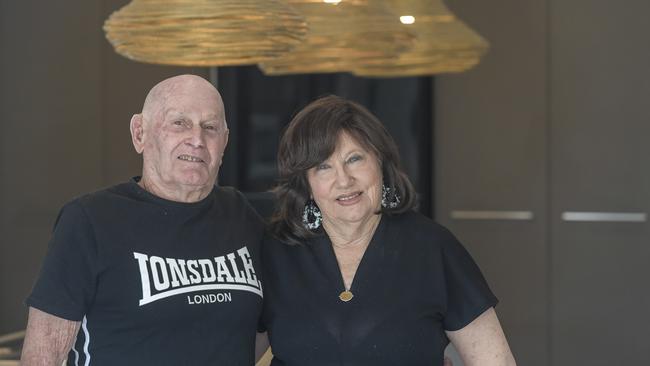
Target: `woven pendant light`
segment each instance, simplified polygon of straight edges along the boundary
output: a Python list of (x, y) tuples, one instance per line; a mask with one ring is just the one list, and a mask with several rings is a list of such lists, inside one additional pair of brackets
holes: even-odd
[(134, 0), (110, 16), (104, 25), (107, 38), (118, 53), (130, 59), (147, 63), (188, 66), (216, 66), (253, 64), (270, 59), (288, 51), (300, 43), (306, 34), (307, 28), (304, 18), (283, 2), (272, 0)]
[(415, 38), (407, 28), (402, 25), (394, 15), (378, 2), (356, 1), (343, 1), (335, 5), (319, 0), (286, 0), (290, 5), (306, 17), (310, 29), (303, 43), (289, 52), (269, 61), (261, 63), (260, 67), (265, 74), (272, 75), (299, 73), (317, 73), (350, 71), (360, 64), (368, 65), (379, 64), (387, 60), (395, 59), (399, 53), (409, 48)]
[(396, 59), (390, 60), (379, 65), (361, 65), (353, 70), (354, 74), (361, 76), (392, 77), (430, 75), (440, 73), (459, 72), (464, 71), (476, 65), (488, 48), (488, 44), (483, 38), (454, 16), (440, 0), (387, 0), (389, 7), (416, 36), (416, 40), (412, 48), (400, 54)]

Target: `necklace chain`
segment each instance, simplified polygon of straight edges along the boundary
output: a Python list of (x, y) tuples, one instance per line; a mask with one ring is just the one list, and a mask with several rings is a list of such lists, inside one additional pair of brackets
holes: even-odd
[[(355, 249), (363, 249), (363, 253), (355, 259), (357, 270), (360, 263), (366, 250), (370, 243), (373, 235), (378, 225), (379, 221), (373, 226), (371, 230), (361, 237), (359, 241), (355, 242), (350, 242), (346, 245), (336, 244), (330, 236), (330, 241), (332, 246), (335, 250), (338, 249), (342, 250)], [(343, 302), (347, 302), (351, 301), (355, 297), (351, 290), (351, 285), (349, 289), (345, 284), (345, 281), (343, 281), (343, 285), (344, 289), (339, 295), (339, 299)], [(341, 267), (341, 263), (337, 255), (337, 261), (339, 261), (339, 267)]]

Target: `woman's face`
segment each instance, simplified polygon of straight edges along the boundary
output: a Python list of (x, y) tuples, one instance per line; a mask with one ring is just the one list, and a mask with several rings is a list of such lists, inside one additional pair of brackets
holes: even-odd
[(327, 160), (308, 170), (307, 175), (313, 198), (323, 214), (323, 219), (326, 224), (339, 225), (364, 222), (373, 216), (380, 209), (382, 178), (380, 164), (374, 153), (365, 149), (347, 133), (343, 132), (339, 135), (335, 152)]

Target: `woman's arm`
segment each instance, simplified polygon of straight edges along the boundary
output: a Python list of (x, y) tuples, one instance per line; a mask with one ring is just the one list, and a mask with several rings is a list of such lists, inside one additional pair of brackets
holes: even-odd
[(461, 329), (456, 331), (445, 331), (448, 337), (458, 352), (463, 361), (465, 366), (516, 366), (515, 361), (493, 307), (483, 313), (469, 324)]

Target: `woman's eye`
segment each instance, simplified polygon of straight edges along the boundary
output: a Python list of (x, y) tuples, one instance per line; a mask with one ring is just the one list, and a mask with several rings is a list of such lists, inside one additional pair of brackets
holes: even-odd
[(358, 155), (353, 155), (348, 159), (348, 163), (351, 163), (359, 161), (363, 159), (362, 156)]
[(179, 126), (183, 125), (183, 121), (181, 120), (175, 120), (173, 123), (174, 125)]
[(324, 170), (330, 167), (329, 166), (328, 164), (320, 164), (316, 166), (316, 170)]

